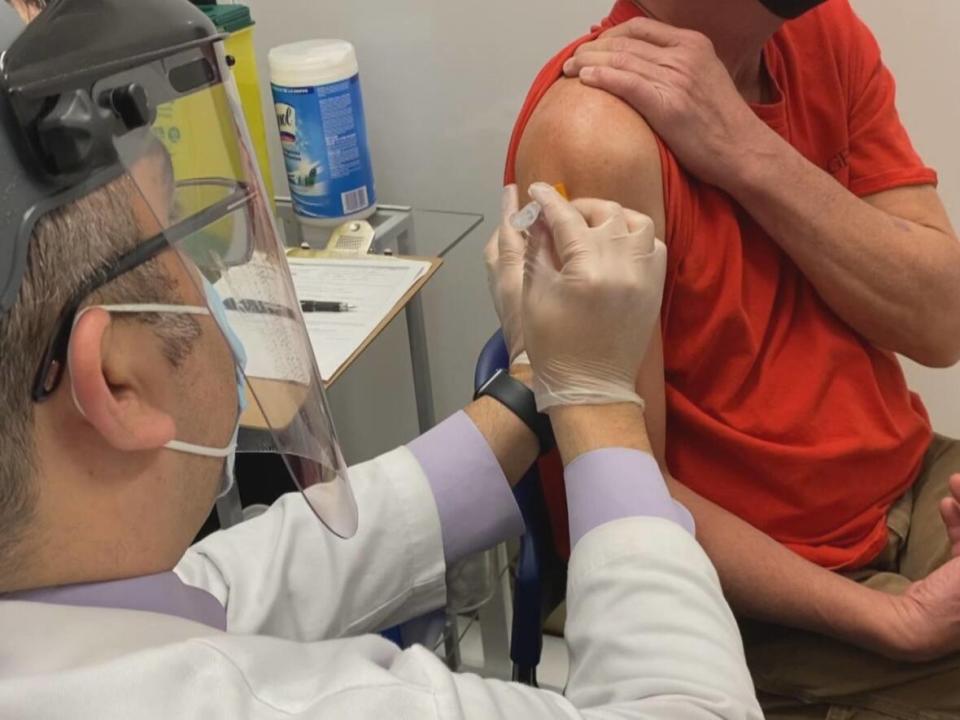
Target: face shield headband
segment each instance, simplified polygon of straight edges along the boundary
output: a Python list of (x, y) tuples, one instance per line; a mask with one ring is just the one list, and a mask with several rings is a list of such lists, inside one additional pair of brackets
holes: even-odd
[[(222, 300), (222, 315), (250, 355), (243, 377), (247, 405), (242, 410), (236, 442), (237, 452), (276, 453), (320, 520), (339, 537), (350, 537), (357, 529), (357, 512), (320, 376), (246, 128), (235, 87), (217, 33), (201, 13), (182, 0), (84, 0), (54, 0), (4, 54), (0, 72), (0, 110), (22, 130), (5, 136), (21, 176), (0, 178), (31, 192), (12, 199), (10, 242), (0, 248), (0, 312), (10, 308), (25, 270), (28, 242), (37, 218), (95, 191), (123, 175), (131, 179), (140, 195), (131, 200), (146, 206), (145, 239), (105, 264), (58, 310), (58, 318), (35, 374), (30, 394), (40, 403), (58, 389), (64, 375), (73, 323), (91, 297), (104, 286), (170, 250), (176, 253), (201, 298), (209, 285)], [(170, 182), (158, 189), (148, 147), (162, 143)], [(97, 16), (88, 37), (77, 30)]]

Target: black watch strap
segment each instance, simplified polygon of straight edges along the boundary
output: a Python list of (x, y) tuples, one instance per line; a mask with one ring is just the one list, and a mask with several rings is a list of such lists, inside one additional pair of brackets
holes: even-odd
[(512, 377), (508, 371), (501, 369), (476, 392), (475, 399), (486, 397), (494, 398), (512, 412), (537, 436), (540, 446), (540, 453), (544, 454), (554, 448), (556, 444), (549, 418), (537, 411), (535, 397), (532, 391), (526, 385)]

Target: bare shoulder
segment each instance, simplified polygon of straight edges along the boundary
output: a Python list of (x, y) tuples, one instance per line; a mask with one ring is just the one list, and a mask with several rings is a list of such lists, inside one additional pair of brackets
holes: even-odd
[(517, 178), (521, 190), (538, 180), (553, 183), (564, 182), (573, 197), (597, 197), (616, 201), (626, 207), (651, 215), (663, 237), (663, 196), (661, 166), (657, 139), (647, 123), (634, 109), (613, 95), (585, 86), (575, 79), (563, 79), (554, 84), (541, 102), (524, 131), (517, 155)]

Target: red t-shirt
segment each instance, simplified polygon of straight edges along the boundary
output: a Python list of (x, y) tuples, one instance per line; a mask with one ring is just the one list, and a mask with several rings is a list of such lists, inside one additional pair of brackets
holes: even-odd
[[(895, 355), (872, 346), (833, 313), (787, 255), (727, 194), (688, 175), (662, 141), (660, 145), (669, 253), (667, 287), (662, 315), (667, 405), (667, 462), (673, 474), (695, 491), (732, 512), (813, 562), (836, 570), (863, 566), (878, 555), (887, 542), (886, 515), (891, 505), (914, 482), (931, 439), (930, 423), (919, 397), (910, 393)], [(845, 0), (833, 0), (784, 26), (765, 46), (765, 61), (779, 96), (775, 103), (754, 108), (759, 116), (809, 159), (856, 195), (864, 196), (902, 186), (937, 183), (936, 174), (919, 159), (895, 110), (895, 80), (883, 64), (876, 40)], [(554, 57), (537, 79), (517, 124), (508, 158), (507, 181), (512, 182), (517, 148), (530, 116), (576, 48), (608, 28), (643, 14), (630, 0), (619, 0), (601, 26)]]

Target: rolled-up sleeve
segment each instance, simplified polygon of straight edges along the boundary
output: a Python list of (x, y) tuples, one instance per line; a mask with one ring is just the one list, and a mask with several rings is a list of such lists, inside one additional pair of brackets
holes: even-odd
[(565, 469), (565, 478), (571, 540), (572, 546), (593, 529), (609, 522), (630, 517), (656, 517), (676, 523), (694, 535), (694, 521), (687, 509), (672, 499), (666, 487), (662, 473), (653, 457), (641, 451), (618, 448), (590, 451), (575, 460)]
[(423, 468), (435, 498), (440, 520), (445, 559), (448, 565), (522, 534), (524, 530), (523, 519), (509, 484), (496, 457), (480, 431), (465, 413), (459, 412), (412, 442), (408, 447)]

